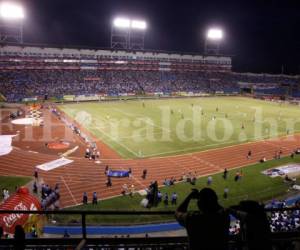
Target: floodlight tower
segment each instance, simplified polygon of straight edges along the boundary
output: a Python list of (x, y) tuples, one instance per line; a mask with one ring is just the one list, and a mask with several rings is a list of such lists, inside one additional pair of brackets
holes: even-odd
[(23, 7), (19, 4), (10, 2), (1, 2), (0, 5), (0, 42), (4, 42), (8, 43), (10, 42), (19, 43), (23, 43), (23, 20), (25, 16)]
[(147, 28), (147, 25), (145, 21), (139, 20), (132, 20), (131, 23), (131, 27), (129, 35), (129, 48), (133, 50), (144, 50), (144, 42), (145, 32)]
[(114, 49), (128, 49), (129, 45), (129, 41), (130, 23), (130, 19), (118, 17), (113, 20), (111, 31), (111, 48)]
[(143, 50), (144, 48), (144, 41), (145, 31), (147, 27), (147, 25), (145, 21), (139, 20), (132, 20), (128, 18), (127, 18), (118, 17), (113, 20), (111, 31), (111, 48), (114, 49), (130, 49)]
[(223, 30), (219, 28), (211, 28), (207, 31), (205, 39), (205, 44), (204, 53), (207, 55), (219, 55), (220, 53), (220, 46), (222, 41), (224, 37)]

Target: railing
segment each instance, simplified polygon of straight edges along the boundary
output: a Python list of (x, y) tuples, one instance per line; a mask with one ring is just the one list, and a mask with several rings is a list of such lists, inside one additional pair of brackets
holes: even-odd
[(70, 210), (65, 210), (43, 211), (25, 211), (17, 210), (19, 211), (11, 210), (0, 210), (0, 214), (29, 214), (50, 215), (80, 215), (81, 217), (82, 238), (85, 239), (87, 238), (87, 228), (86, 217), (89, 215), (174, 215), (174, 211), (92, 211)]
[[(168, 250), (174, 249), (181, 250), (188, 249), (188, 243), (186, 237), (156, 237), (154, 238), (100, 238), (80, 239), (76, 238), (60, 239), (45, 239), (41, 238), (37, 239), (27, 239), (25, 243), (26, 243), (26, 249), (79, 249), (88, 249), (115, 250), (119, 249), (126, 250), (124, 249), (136, 250), (149, 249), (153, 250), (158, 249), (170, 249)], [(14, 245), (14, 240), (0, 240), (0, 249), (6, 250), (13, 249)]]
[[(35, 238), (25, 239), (26, 249), (101, 249), (105, 250), (126, 249), (138, 250), (145, 249), (188, 249), (188, 241), (187, 237), (145, 237), (130, 237), (87, 237), (87, 228), (86, 217), (89, 215), (119, 215), (169, 215), (174, 215), (174, 211), (90, 211), (68, 210), (46, 211), (24, 211), (0, 210), (0, 214), (28, 214), (51, 215), (81, 215), (81, 223), (82, 235), (78, 238)], [(290, 232), (272, 233), (272, 242), (274, 249), (288, 249), (284, 247), (292, 244), (296, 247), (290, 249), (300, 249), (297, 245), (300, 241), (300, 231), (298, 232)], [(240, 249), (244, 244), (238, 236), (231, 236), (229, 244), (230, 249)], [(0, 249), (14, 249), (14, 245), (15, 241), (12, 239), (1, 239), (0, 244)], [(300, 210), (299, 208), (283, 208), (281, 209), (266, 209), (266, 212), (279, 211), (289, 211)]]

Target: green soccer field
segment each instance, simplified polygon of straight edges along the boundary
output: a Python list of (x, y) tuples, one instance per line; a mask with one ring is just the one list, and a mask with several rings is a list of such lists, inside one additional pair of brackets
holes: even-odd
[(65, 112), (91, 132), (98, 138), (103, 141), (125, 158), (134, 158), (163, 156), (188, 153), (226, 146), (299, 132), (300, 128), (300, 107), (286, 104), (282, 104), (240, 97), (210, 97), (205, 98), (162, 99), (154, 100), (143, 100), (66, 104), (58, 106)]

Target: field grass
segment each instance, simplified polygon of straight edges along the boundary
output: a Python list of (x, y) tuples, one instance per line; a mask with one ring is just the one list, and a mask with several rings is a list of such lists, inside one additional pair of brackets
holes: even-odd
[[(13, 194), (15, 191), (16, 187), (19, 187), (25, 185), (31, 181), (31, 178), (27, 177), (16, 177), (4, 176), (0, 176), (0, 190), (2, 191), (3, 188), (8, 189), (10, 194)], [(0, 200), (1, 202), (3, 198), (1, 192)]]
[[(300, 163), (300, 156), (297, 156), (293, 159), (288, 157), (278, 160), (274, 160), (245, 167), (242, 170), (244, 175), (240, 181), (236, 182), (234, 180), (234, 176), (238, 168), (229, 172), (229, 176), (227, 180), (222, 179), (222, 174), (217, 174), (213, 175), (213, 182), (211, 186), (217, 193), (219, 197), (219, 203), (226, 207), (231, 205), (238, 204), (240, 200), (251, 199), (263, 202), (283, 195), (283, 196), (288, 194), (289, 184), (285, 183), (281, 177), (272, 178), (262, 174), (261, 171), (274, 167), (290, 163)], [(140, 203), (143, 197), (137, 194), (132, 197), (126, 196), (122, 196), (101, 201), (96, 205), (91, 204), (78, 206), (70, 209), (77, 210), (114, 210), (127, 210), (131, 211), (138, 210), (150, 210), (142, 207)], [(87, 217), (88, 224), (127, 224), (153, 222), (174, 220), (174, 216), (100, 216), (96, 216), (92, 215)], [(178, 194), (178, 204), (185, 198), (192, 188), (196, 188), (200, 189), (207, 186), (207, 177), (198, 178), (195, 187), (188, 183), (179, 183), (173, 186), (160, 188), (162, 193), (169, 193), (169, 198), (174, 191)], [(61, 223), (69, 223), (73, 220), (81, 221), (79, 217), (66, 215), (54, 218)], [(169, 205), (167, 207), (160, 203), (159, 206), (151, 209), (153, 211), (175, 210), (176, 206)], [(229, 187), (229, 194), (227, 199), (223, 199), (223, 192), (225, 187)], [(196, 209), (196, 204), (192, 203), (189, 209)]]
[(292, 133), (300, 130), (300, 108), (295, 106), (239, 97), (212, 97), (208, 98), (193, 98), (123, 101), (99, 103), (81, 103), (60, 105), (61, 109), (87, 129), (96, 137), (108, 144), (124, 158), (137, 158), (180, 154), (227, 146), (245, 142), (284, 135), (288, 132)]

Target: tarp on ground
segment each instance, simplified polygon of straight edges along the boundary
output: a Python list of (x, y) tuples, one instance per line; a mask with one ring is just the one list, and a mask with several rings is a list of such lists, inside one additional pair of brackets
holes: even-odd
[(37, 165), (36, 168), (46, 171), (49, 171), (65, 165), (69, 164), (73, 162), (73, 160), (70, 160), (66, 158), (62, 157), (63, 158), (60, 158), (56, 160), (51, 161), (40, 165)]
[(0, 156), (6, 155), (9, 154), (12, 150), (13, 149), (11, 145), (12, 143), (12, 138), (17, 135), (0, 135)]
[(289, 165), (280, 166), (275, 168), (264, 170), (266, 171), (262, 171), (262, 173), (271, 177), (284, 176), (282, 175), (293, 174), (300, 173), (300, 164), (287, 164)]

